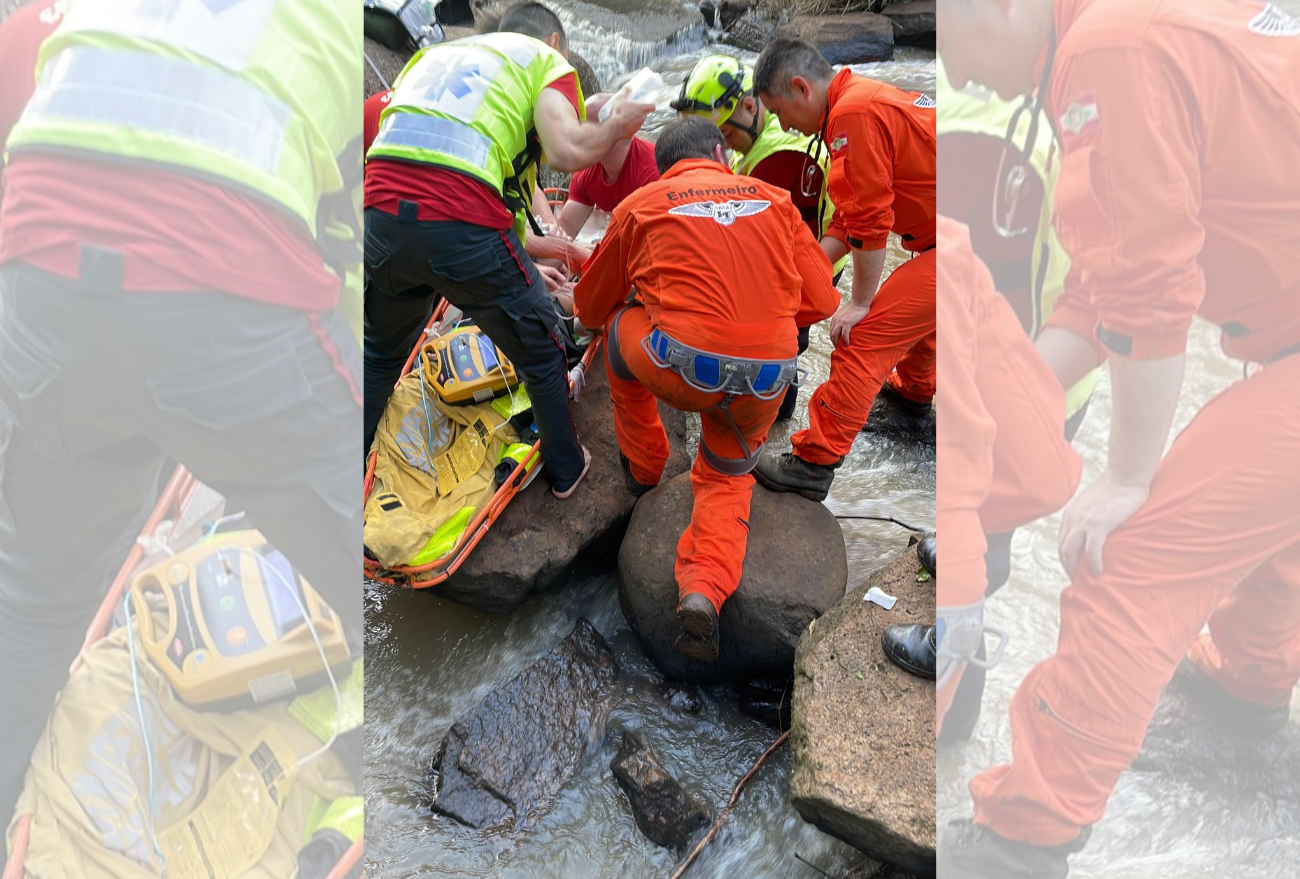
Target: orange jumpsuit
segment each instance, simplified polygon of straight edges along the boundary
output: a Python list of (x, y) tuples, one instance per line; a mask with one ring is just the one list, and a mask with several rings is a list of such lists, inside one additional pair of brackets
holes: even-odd
[[(990, 272), (973, 252), (968, 227), (943, 216), (936, 221), (939, 241), (937, 311), (942, 313), (943, 340), (937, 355), (947, 391), (937, 401), (937, 450), (940, 462), (937, 491), (937, 529), (943, 544), (943, 576), (938, 579), (937, 602), (941, 619), (947, 608), (974, 608), (983, 602), (986, 585), (984, 534), (991, 522), (999, 530), (1010, 530), (1056, 511), (1070, 499), (1079, 481), (1082, 463), (1061, 432), (1066, 402), (1060, 385), (1027, 336), (1007, 300), (996, 291)], [(940, 728), (960, 679), (959, 674), (942, 685), (937, 692), (937, 715)]]
[(927, 403), (935, 392), (935, 290), (936, 116), (933, 102), (887, 84), (860, 77), (845, 68), (834, 77), (828, 91), (829, 111), (824, 135), (830, 150), (829, 195), (837, 209), (828, 233), (853, 247), (869, 250), (884, 248), (890, 230), (900, 235), (906, 248), (919, 254), (889, 275), (879, 287), (867, 316), (850, 332), (851, 342), (832, 351), (830, 378), (815, 391), (809, 402), (809, 428), (792, 436), (793, 453), (812, 464), (838, 464), (867, 420), (875, 396), (897, 367), (896, 387), (908, 398)]
[[(726, 395), (694, 390), (676, 372), (655, 366), (640, 344), (655, 327), (685, 345), (724, 356), (765, 360), (793, 359), (797, 351), (797, 327), (811, 325), (833, 314), (839, 302), (827, 259), (785, 191), (751, 178), (737, 177), (728, 168), (708, 159), (677, 162), (659, 181), (644, 186), (619, 204), (574, 293), (577, 314), (584, 326), (606, 326), (608, 368), (618, 441), (637, 482), (652, 485), (659, 481), (669, 455), (669, 443), (658, 413), (657, 397), (677, 409), (701, 412), (701, 447), (690, 473), (694, 500), (692, 519), (678, 543), (676, 576), (681, 594), (700, 592), (719, 609), (738, 586), (747, 543), (752, 476), (723, 474), (706, 460), (706, 451), (733, 462), (756, 456), (780, 407), (782, 394), (767, 402), (753, 396), (735, 396), (729, 407), (730, 417), (719, 407)], [(636, 303), (623, 309), (632, 290)], [(622, 362), (635, 378), (624, 377)]]
[(1094, 576), (1083, 562), (1062, 596), (1058, 652), (1027, 675), (1012, 703), (1013, 760), (972, 780), (977, 821), (1010, 838), (1040, 845), (1064, 844), (1101, 817), (1119, 776), (1137, 754), (1162, 689), (1208, 620), (1213, 641), (1198, 644), (1192, 657), (1230, 693), (1266, 706), (1286, 703), (1300, 675), (1300, 408), (1300, 176), (1296, 172), (1300, 126), (1300, 23), (1271, 5), (1230, 0), (1057, 0), (1055, 19), (1059, 42), (1047, 109), (1060, 137), (1064, 158), (1057, 193), (1058, 229), (1082, 283), (1066, 293), (1049, 323), (1071, 328), (1112, 355), (1138, 359), (1168, 357), (1184, 351), (1189, 324), (1197, 312), (1220, 325), (1227, 354), (1268, 365), (1209, 401), (1176, 440), (1157, 470), (1147, 503), (1106, 541), (1103, 576)]

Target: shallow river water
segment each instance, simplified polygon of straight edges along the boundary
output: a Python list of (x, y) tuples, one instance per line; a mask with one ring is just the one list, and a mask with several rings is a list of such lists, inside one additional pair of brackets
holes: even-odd
[[(415, 877), (518, 879), (645, 879), (670, 875), (677, 857), (642, 838), (608, 767), (616, 745), (612, 737), (527, 835), (482, 834), (433, 815), (420, 804), (425, 769), (452, 722), (565, 638), (578, 618), (585, 617), (611, 642), (620, 664), (623, 695), (612, 723), (640, 731), (671, 771), (716, 815), (736, 782), (778, 734), (771, 728), (738, 712), (733, 690), (706, 688), (700, 715), (683, 714), (669, 706), (663, 681), (642, 653), (619, 610), (613, 566), (585, 567), (555, 591), (534, 597), (512, 616), (488, 616), (425, 593), (366, 587), (366, 876), (375, 879)], [(789, 752), (782, 748), (746, 790), (726, 827), (689, 874), (696, 879), (812, 879), (822, 874), (800, 862), (796, 854), (838, 879), (863, 862), (861, 854), (804, 822), (788, 804)], [(839, 514), (894, 516), (917, 527), (934, 527), (933, 482), (914, 473), (917, 458), (863, 434), (839, 472), (828, 505)], [(907, 543), (908, 532), (888, 523), (844, 521), (852, 588)], [(934, 94), (933, 52), (900, 48), (898, 61), (857, 67), (861, 73)], [(670, 86), (647, 128), (653, 135), (673, 117), (666, 103), (699, 56), (715, 50), (701, 42), (687, 53), (663, 55), (650, 62)], [(829, 368), (829, 344), (824, 324), (814, 329), (809, 353), (803, 359), (813, 385), (824, 380)], [(769, 447), (780, 447), (804, 419), (805, 390), (795, 424), (774, 430)], [(596, 53), (575, 33), (574, 48), (593, 58)], [(891, 269), (906, 257), (895, 245), (888, 258)], [(847, 272), (840, 289), (849, 290)]]

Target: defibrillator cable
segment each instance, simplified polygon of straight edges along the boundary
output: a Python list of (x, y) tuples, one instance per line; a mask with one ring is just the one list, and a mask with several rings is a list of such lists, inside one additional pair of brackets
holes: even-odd
[(133, 694), (142, 735), (146, 761), (148, 780), (148, 814), (146, 824), (152, 846), (165, 875), (166, 858), (161, 851), (154, 828), (156, 817), (156, 790), (154, 756), (153, 748), (148, 726), (145, 718), (138, 662), (135, 644), (135, 631), (133, 624), (132, 596), (129, 591), (123, 599), (128, 649), (131, 665)]
[[(297, 767), (301, 768), (330, 750), (336, 741), (343, 712), (343, 702), (341, 690), (334, 674), (318, 631), (298, 591), (278, 569), (275, 565), (265, 564), (265, 568), (271, 571), (294, 600), (309, 630), (322, 661), (323, 667), (334, 694), (336, 705), (336, 713), (332, 723), (330, 736), (323, 746), (299, 760)], [(249, 554), (260, 563), (264, 558), (248, 547), (235, 547), (239, 551)]]

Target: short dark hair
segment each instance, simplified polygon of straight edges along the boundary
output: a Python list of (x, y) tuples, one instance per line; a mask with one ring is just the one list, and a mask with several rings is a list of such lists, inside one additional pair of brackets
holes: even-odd
[(697, 116), (684, 116), (667, 125), (658, 137), (655, 148), (655, 162), (661, 175), (678, 162), (690, 158), (714, 158), (715, 147), (726, 149), (726, 142), (719, 129), (708, 119)]
[(510, 32), (523, 34), (545, 42), (553, 33), (559, 33), (561, 47), (567, 46), (567, 38), (561, 21), (553, 11), (540, 3), (528, 0), (510, 6), (502, 15), (497, 29), (502, 32)]
[(568, 62), (576, 71), (584, 97), (589, 97), (601, 91), (601, 84), (597, 75), (585, 58), (575, 52), (570, 52), (568, 56)]
[(827, 82), (834, 77), (834, 69), (814, 46), (802, 40), (791, 37), (780, 37), (769, 44), (760, 55), (755, 65), (753, 77), (753, 89), (756, 94), (761, 93), (784, 97), (790, 94), (790, 81), (793, 76), (799, 75), (816, 82)]

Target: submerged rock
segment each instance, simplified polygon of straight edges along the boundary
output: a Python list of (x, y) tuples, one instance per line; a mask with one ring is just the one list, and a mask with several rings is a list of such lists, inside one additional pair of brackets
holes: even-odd
[[(792, 804), (805, 819), (856, 847), (870, 857), (917, 876), (935, 876), (936, 813), (935, 808), (935, 682), (912, 676), (894, 665), (883, 654), (879, 638), (885, 626), (898, 623), (932, 623), (935, 618), (935, 583), (916, 581), (921, 568), (914, 550), (909, 549), (850, 593), (839, 605), (816, 622), (800, 641), (795, 666), (791, 746), (793, 759), (790, 792)], [(863, 599), (872, 585), (899, 599), (891, 612)]]
[(742, 713), (778, 729), (789, 729), (791, 718), (791, 698), (793, 685), (791, 680), (780, 681), (759, 678), (748, 680), (737, 686), (739, 707)]
[[(548, 588), (561, 580), (584, 549), (608, 547), (611, 554), (626, 527), (636, 499), (620, 462), (604, 360), (601, 356), (593, 366), (579, 403), (572, 407), (578, 433), (593, 458), (589, 473), (573, 496), (564, 502), (554, 498), (543, 476), (517, 495), (457, 573), (433, 590), (439, 595), (484, 611), (504, 614), (519, 606), (531, 592)], [(671, 477), (688, 469), (685, 414), (661, 405), (660, 414), (672, 445), (666, 476)]]
[(894, 57), (895, 27), (887, 17), (871, 12), (859, 12), (840, 15), (796, 15), (786, 24), (777, 29), (777, 35), (798, 37), (814, 45), (830, 64), (834, 65), (889, 61)]
[(679, 849), (686, 845), (694, 832), (708, 824), (709, 816), (703, 807), (691, 797), (663, 766), (655, 754), (636, 733), (624, 730), (620, 748), (610, 767), (620, 786), (628, 796), (638, 828), (651, 841), (666, 848)]
[(614, 702), (618, 670), (610, 646), (588, 621), (580, 619), (571, 634), (558, 646), (453, 724), (433, 761), (429, 781), (432, 810), (471, 827), (486, 828), (517, 822), (559, 792), (603, 741)]
[(756, 486), (752, 497), (748, 549), (738, 590), (722, 608), (719, 662), (707, 665), (676, 652), (674, 644), (679, 633), (676, 611), (678, 589), (674, 572), (677, 543), (690, 518), (693, 503), (689, 476), (684, 473), (644, 496), (636, 507), (619, 553), (619, 597), (623, 612), (650, 659), (667, 677), (699, 683), (715, 683), (770, 676), (779, 679), (789, 675), (799, 637), (809, 623), (841, 599), (847, 584), (847, 561), (842, 532), (835, 518), (824, 506), (793, 494), (776, 494)]
[(894, 396), (882, 391), (876, 397), (863, 432), (910, 447), (932, 459), (935, 457), (936, 435), (936, 418), (933, 405), (922, 415), (904, 408)]

